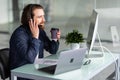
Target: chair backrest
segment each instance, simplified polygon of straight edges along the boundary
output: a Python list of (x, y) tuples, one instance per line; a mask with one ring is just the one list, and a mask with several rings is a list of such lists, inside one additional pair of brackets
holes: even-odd
[(5, 49), (0, 49), (0, 70), (1, 78), (4, 80), (10, 76), (10, 72), (9, 63), (9, 48), (3, 48)]

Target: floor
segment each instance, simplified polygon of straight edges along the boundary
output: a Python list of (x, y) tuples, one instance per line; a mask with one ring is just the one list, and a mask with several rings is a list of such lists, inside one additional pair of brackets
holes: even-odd
[[(1, 24), (0, 27), (0, 49), (7, 47), (9, 47), (9, 40), (11, 35), (13, 31), (16, 27), (17, 26), (19, 26), (19, 23), (10, 23), (8, 24)], [(71, 28), (71, 30), (75, 28), (71, 27), (68, 28), (70, 29), (65, 28), (65, 30), (63, 26), (61, 27), (59, 26), (62, 32), (61, 38), (60, 41), (60, 46), (59, 51), (63, 50), (70, 47), (70, 45), (66, 45), (65, 40), (64, 41), (65, 34), (64, 33), (69, 31), (66, 30), (70, 30)], [(117, 52), (115, 53), (120, 52), (120, 47), (119, 46), (117, 47), (113, 47), (112, 43), (108, 41), (109, 42), (104, 42), (106, 41), (102, 42), (102, 45), (106, 47), (110, 50), (112, 51), (110, 52)], [(49, 37), (50, 37), (49, 30), (50, 32), (51, 27), (48, 27), (45, 29)], [(45, 52), (45, 56), (49, 55), (49, 53)], [(96, 42), (94, 45), (99, 45), (97, 41)], [(112, 78), (108, 78), (110, 79), (106, 79), (109, 80), (115, 80)], [(51, 26), (54, 25), (54, 24), (50, 24)], [(58, 24), (56, 23), (55, 23), (56, 26)], [(109, 68), (112, 69), (112, 68), (113, 67)], [(95, 47), (94, 49), (96, 50)], [(103, 76), (102, 74), (101, 77)], [(7, 80), (9, 80), (8, 78)]]

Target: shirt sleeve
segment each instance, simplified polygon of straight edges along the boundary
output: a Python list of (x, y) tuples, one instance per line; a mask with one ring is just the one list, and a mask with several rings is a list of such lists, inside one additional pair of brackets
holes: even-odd
[(56, 54), (59, 48), (59, 41), (57, 40), (58, 41), (52, 40), (50, 40), (44, 31), (44, 39), (45, 37), (44, 42), (44, 46), (45, 50), (52, 54)]
[(37, 55), (37, 54), (39, 51), (40, 42), (41, 42), (39, 39), (33, 38), (30, 40), (29, 39), (28, 34), (27, 34), (23, 31), (19, 31), (21, 32), (17, 33), (14, 40), (15, 40), (16, 47), (17, 51), (16, 49), (17, 53), (21, 56), (20, 57), (24, 58), (30, 63), (34, 63), (35, 58)]

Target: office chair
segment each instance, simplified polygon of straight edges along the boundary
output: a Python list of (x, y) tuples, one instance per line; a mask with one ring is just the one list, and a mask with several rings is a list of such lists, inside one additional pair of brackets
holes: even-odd
[(4, 80), (10, 76), (9, 62), (9, 48), (3, 48), (5, 49), (0, 49), (0, 74), (2, 79)]

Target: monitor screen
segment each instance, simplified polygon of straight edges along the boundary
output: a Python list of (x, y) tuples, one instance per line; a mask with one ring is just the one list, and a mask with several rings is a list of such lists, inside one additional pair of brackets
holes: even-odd
[(94, 43), (97, 32), (98, 22), (98, 15), (96, 11), (94, 10), (93, 10), (90, 20), (90, 24), (87, 38), (87, 45), (88, 49), (88, 53), (89, 55), (91, 51)]

